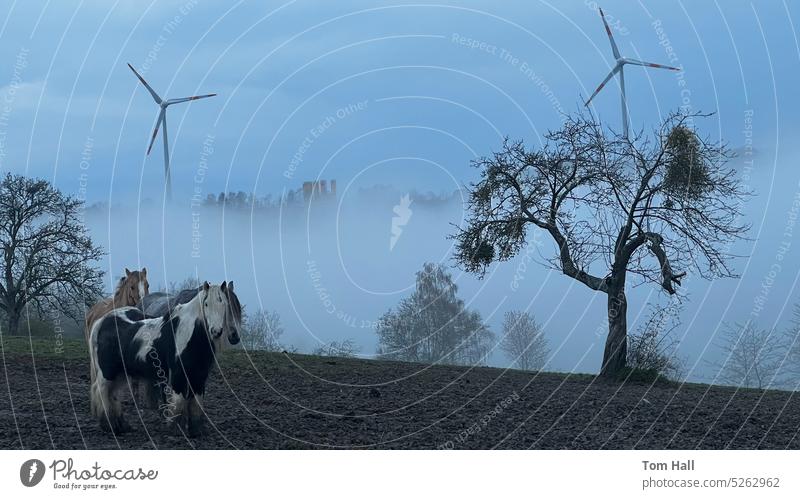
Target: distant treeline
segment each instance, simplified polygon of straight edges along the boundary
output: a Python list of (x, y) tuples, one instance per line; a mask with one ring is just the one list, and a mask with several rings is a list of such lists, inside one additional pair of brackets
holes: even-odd
[[(223, 207), (227, 209), (266, 210), (304, 206), (306, 202), (302, 188), (294, 190), (289, 190), (277, 196), (270, 194), (258, 197), (251, 192), (242, 191), (213, 194), (209, 194), (201, 204), (206, 207)], [(401, 196), (409, 195), (412, 203), (418, 207), (435, 207), (448, 205), (452, 203), (461, 203), (462, 199), (460, 191), (434, 193), (434, 192), (421, 192), (416, 190), (404, 191), (389, 185), (374, 185), (376, 186), (358, 188), (355, 194), (355, 201), (374, 205), (397, 204)], [(336, 199), (337, 195), (331, 194), (314, 197), (314, 202)]]
[[(199, 203), (201, 207), (212, 208), (223, 208), (227, 210), (260, 211), (276, 211), (282, 209), (302, 208), (307, 205), (302, 188), (288, 190), (278, 195), (268, 194), (261, 196), (255, 195), (251, 192), (239, 191), (222, 192), (215, 194), (209, 194)], [(461, 191), (457, 189), (450, 192), (443, 192), (419, 191), (415, 189), (405, 190), (389, 185), (375, 185), (368, 187), (361, 187), (357, 189), (352, 197), (353, 201), (368, 204), (372, 206), (392, 206), (398, 204), (401, 197), (408, 195), (412, 203), (412, 208), (438, 208), (452, 205), (461, 206), (463, 200)], [(96, 202), (86, 207), (86, 212), (98, 214), (108, 211), (110, 205), (106, 202)], [(335, 200), (343, 194), (327, 194), (315, 197), (313, 202), (323, 202)], [(347, 197), (352, 198), (348, 193)]]
[[(278, 195), (268, 194), (261, 196), (255, 195), (251, 192), (238, 191), (222, 192), (215, 194), (209, 194), (200, 202), (200, 206), (207, 208), (224, 208), (228, 210), (254, 211), (265, 212), (284, 210), (301, 209), (306, 206), (302, 187), (294, 190), (288, 190)], [(457, 189), (453, 191), (436, 193), (429, 191), (419, 191), (415, 189), (406, 191), (394, 186), (386, 185), (376, 185), (368, 187), (359, 187), (352, 198), (354, 202), (359, 202), (373, 206), (386, 206), (391, 207), (398, 204), (402, 196), (408, 195), (412, 203), (412, 208), (429, 209), (443, 208), (449, 206), (462, 206), (463, 200), (461, 190)], [(109, 210), (109, 202), (96, 202), (86, 207), (86, 214), (102, 214)], [(314, 202), (328, 202), (336, 200), (337, 195), (329, 195), (315, 197)], [(142, 200), (141, 204), (147, 204), (148, 200)], [(347, 195), (349, 200), (352, 195)]]

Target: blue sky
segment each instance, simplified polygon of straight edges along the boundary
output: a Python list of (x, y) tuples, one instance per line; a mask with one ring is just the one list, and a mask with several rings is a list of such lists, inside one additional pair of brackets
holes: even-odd
[[(595, 1), (411, 2), (322, 2), (98, 1), (4, 1), (0, 13), (0, 169), (52, 179), (63, 191), (95, 200), (137, 206), (162, 199), (163, 163), (160, 139), (149, 158), (145, 153), (158, 109), (125, 65), (130, 61), (165, 98), (216, 92), (216, 98), (171, 107), (168, 115), (176, 206), (186, 208), (196, 186), (202, 194), (236, 189), (274, 195), (314, 178), (336, 179), (341, 187), (389, 183), (401, 190), (450, 191), (476, 178), (468, 162), (497, 148), (505, 134), (537, 145), (546, 131), (559, 125), (561, 112), (575, 112), (614, 64)], [(704, 132), (740, 151), (752, 141), (753, 163), (745, 182), (757, 192), (745, 210), (754, 227), (751, 241), (739, 248), (742, 279), (707, 283), (691, 279), (686, 286), (692, 304), (685, 314), (687, 350), (697, 353), (710, 344), (721, 321), (747, 318), (774, 263), (777, 245), (789, 241), (791, 254), (771, 286), (760, 319), (765, 327), (783, 326), (796, 296), (798, 242), (784, 232), (800, 178), (797, 143), (800, 76), (800, 53), (795, 26), (799, 7), (780, 1), (634, 2), (602, 1), (623, 55), (683, 67), (681, 74), (635, 67), (625, 70), (632, 126), (649, 129), (666, 113), (682, 105), (717, 114), (698, 123)], [(559, 297), (540, 312), (555, 331), (595, 330), (604, 313), (600, 296), (545, 270), (535, 270), (529, 293), (510, 296), (508, 302), (523, 309), (543, 294)], [(620, 128), (618, 87), (612, 83), (594, 100), (593, 110), (609, 127)], [(636, 304), (655, 299), (655, 289), (634, 290)], [(485, 295), (481, 283), (465, 276), (463, 290)], [(582, 323), (574, 324), (574, 314), (542, 312), (579, 306)], [(481, 305), (487, 315), (497, 303)], [(597, 365), (596, 351), (585, 366)], [(513, 274), (517, 261), (502, 270)], [(124, 258), (115, 258), (109, 268), (120, 265)], [(137, 261), (147, 261), (140, 246)], [(743, 172), (743, 157), (734, 164)]]
[[(373, 131), (345, 148), (328, 165), (325, 176), (347, 179), (371, 163), (390, 157), (418, 157), (433, 160), (464, 182), (470, 178), (469, 159), (495, 148), (501, 135), (519, 136), (535, 144), (544, 131), (558, 125), (560, 110), (574, 111), (607, 73), (612, 56), (593, 2), (462, 2), (424, 6), (399, 2), (242, 2), (235, 4), (187, 0), (151, 2), (6, 2), (1, 14), (0, 55), (5, 62), (0, 95), (8, 94), (21, 55), (27, 65), (17, 72), (21, 81), (10, 105), (2, 168), (54, 178), (65, 189), (75, 188), (77, 167), (88, 140), (92, 149), (88, 198), (95, 200), (160, 189), (163, 172), (160, 142), (149, 159), (144, 154), (158, 109), (124, 64), (130, 61), (164, 95), (175, 97), (217, 91), (219, 97), (170, 109), (169, 120), (176, 193), (189, 194), (205, 138), (214, 136), (214, 153), (210, 160), (209, 185), (274, 193), (315, 176), (334, 152), (349, 142)], [(660, 2), (648, 4), (609, 2), (604, 4), (624, 55), (668, 63), (667, 45), (686, 75), (635, 68), (627, 70), (633, 126), (650, 126), (664, 113), (687, 101), (694, 109), (719, 113), (703, 124), (709, 133), (740, 145), (744, 110), (753, 109), (757, 149), (772, 153), (782, 132), (790, 138), (797, 128), (789, 109), (797, 108), (797, 46), (791, 22), (792, 9), (780, 2)], [(323, 124), (327, 117), (363, 101), (365, 109), (336, 120), (304, 153), (302, 168), (290, 179), (281, 175), (311, 129)], [(449, 190), (452, 182), (439, 172), (405, 174), (401, 164), (384, 168), (387, 181)], [(594, 110), (612, 126), (619, 127), (619, 100), (613, 84), (598, 97)], [(487, 47), (470, 48), (472, 40)]]

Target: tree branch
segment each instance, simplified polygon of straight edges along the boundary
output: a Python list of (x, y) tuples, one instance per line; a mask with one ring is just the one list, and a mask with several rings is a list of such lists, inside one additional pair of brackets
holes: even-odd
[(675, 294), (675, 290), (673, 284), (681, 285), (681, 279), (686, 275), (686, 271), (678, 274), (674, 273), (670, 264), (669, 260), (663, 247), (663, 237), (655, 233), (645, 233), (644, 237), (650, 242), (649, 248), (658, 260), (660, 266), (662, 279), (661, 284), (662, 288), (670, 294)]

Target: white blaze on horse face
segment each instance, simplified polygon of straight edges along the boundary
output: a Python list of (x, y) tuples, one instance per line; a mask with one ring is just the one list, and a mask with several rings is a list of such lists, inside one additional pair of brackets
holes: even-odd
[(228, 302), (227, 297), (219, 286), (211, 286), (207, 291), (201, 292), (202, 296), (202, 311), (208, 331), (209, 335), (214, 338), (218, 337), (226, 328), (226, 313), (228, 309)]
[(145, 287), (143, 278), (140, 280), (138, 284), (139, 290), (139, 300), (140, 300), (146, 296)]

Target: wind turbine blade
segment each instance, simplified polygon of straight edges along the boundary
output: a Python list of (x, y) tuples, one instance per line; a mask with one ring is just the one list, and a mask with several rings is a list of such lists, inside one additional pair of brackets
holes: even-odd
[(602, 9), (599, 9), (600, 14), (604, 24), (612, 48), (613, 54), (616, 59), (620, 59), (620, 54), (617, 46), (613, 37), (610, 27), (607, 22), (604, 15)]
[(149, 155), (153, 146), (155, 139), (156, 139), (159, 128), (164, 120), (165, 114), (165, 109), (162, 109), (159, 114), (157, 121), (149, 146), (147, 150), (147, 155)]
[(680, 71), (680, 68), (653, 63), (638, 60), (634, 59), (630, 59), (626, 58), (624, 63), (628, 63), (641, 66), (648, 67), (666, 69), (676, 71)]
[(621, 92), (621, 103), (623, 126), (623, 137), (627, 140), (629, 136), (629, 122), (626, 95), (624, 76), (624, 68), (620, 66), (619, 76)]
[(129, 62), (128, 66), (147, 89), (150, 93), (154, 99), (157, 104), (161, 104), (162, 100), (159, 95), (155, 92), (143, 78), (133, 67)]
[(592, 100), (602, 89), (607, 83), (615, 74), (621, 70), (621, 65), (616, 65), (607, 76), (601, 83), (586, 102), (585, 104), (587, 107)]
[(162, 136), (163, 136), (165, 171), (165, 186), (167, 201), (171, 201), (172, 197), (171, 186), (171, 176), (169, 160), (169, 149), (167, 129), (166, 110), (164, 110), (163, 119), (163, 129)]
[(166, 101), (166, 105), (170, 105), (190, 101), (211, 97), (218, 95), (214, 93), (215, 94), (208, 94), (196, 96), (187, 97), (183, 98), (170, 99)]

